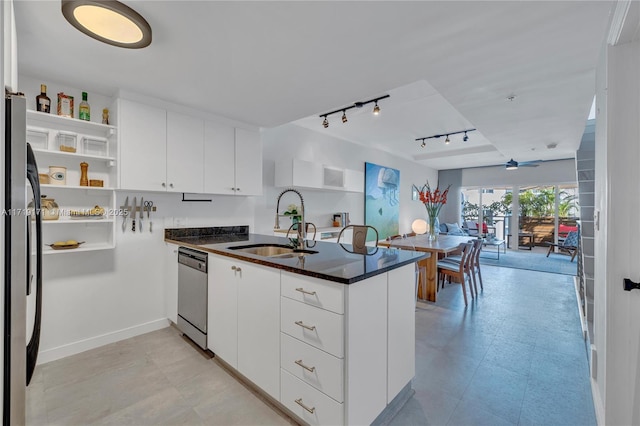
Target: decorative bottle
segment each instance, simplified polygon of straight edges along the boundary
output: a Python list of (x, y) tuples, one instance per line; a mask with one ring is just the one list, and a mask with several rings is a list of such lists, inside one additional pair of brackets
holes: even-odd
[(36, 107), (37, 111), (46, 113), (50, 113), (51, 100), (46, 94), (47, 88), (45, 84), (41, 84), (41, 91), (40, 95), (36, 96)]
[(87, 101), (87, 96), (88, 98), (87, 92), (82, 92), (82, 101), (79, 105), (79, 119), (81, 120), (90, 121), (90, 106)]

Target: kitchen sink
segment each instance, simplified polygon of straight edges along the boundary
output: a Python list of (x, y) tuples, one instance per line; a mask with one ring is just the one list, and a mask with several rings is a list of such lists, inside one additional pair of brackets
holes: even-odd
[(265, 257), (273, 257), (288, 258), (301, 256), (318, 253), (317, 251), (307, 250), (298, 250), (286, 245), (268, 244), (255, 244), (251, 245), (228, 247), (228, 249)]

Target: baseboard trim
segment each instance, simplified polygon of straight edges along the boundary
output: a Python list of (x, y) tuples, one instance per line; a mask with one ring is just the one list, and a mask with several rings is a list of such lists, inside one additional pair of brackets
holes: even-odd
[(115, 342), (164, 328), (170, 326), (170, 321), (165, 318), (156, 320), (101, 335), (78, 341), (39, 352), (37, 365), (39, 365), (63, 358)]
[(579, 316), (584, 340), (587, 340), (588, 330), (587, 323), (585, 313), (582, 306), (580, 297), (579, 278), (578, 276), (574, 276), (574, 286), (576, 297), (577, 304), (579, 312)]
[(603, 402), (599, 390), (597, 382), (592, 379), (590, 380), (591, 384), (592, 396), (595, 410), (597, 425), (605, 425), (605, 412)]

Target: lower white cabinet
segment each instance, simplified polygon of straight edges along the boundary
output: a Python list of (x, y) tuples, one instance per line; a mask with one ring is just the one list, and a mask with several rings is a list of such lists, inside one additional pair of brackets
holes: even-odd
[(344, 405), (336, 401), (282, 369), (281, 374), (282, 389), (281, 396), (281, 403), (300, 418), (310, 425), (341, 425), (345, 424), (344, 417)]
[(312, 425), (352, 425), (371, 424), (397, 395), (409, 384), (415, 373), (415, 266), (411, 264), (349, 285), (344, 285), (217, 255), (209, 254), (209, 348), (219, 357), (305, 422)]
[(234, 368), (238, 369), (238, 296), (236, 266), (239, 262), (233, 259), (209, 254), (208, 277), (209, 282), (208, 295), (208, 348), (227, 363)]
[(280, 362), (280, 270), (242, 262), (234, 262), (237, 266), (238, 288), (238, 371), (273, 397), (278, 399), (280, 391), (280, 382), (279, 378)]
[(216, 255), (209, 255), (209, 302), (208, 329), (209, 349), (226, 362), (270, 395), (277, 399), (280, 393), (280, 271), (275, 269)]

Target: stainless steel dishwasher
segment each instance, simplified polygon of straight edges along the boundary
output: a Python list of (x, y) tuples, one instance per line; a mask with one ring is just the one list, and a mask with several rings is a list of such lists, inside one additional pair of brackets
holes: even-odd
[(208, 254), (180, 246), (178, 253), (178, 321), (177, 325), (180, 330), (203, 349), (207, 349), (207, 320), (208, 274), (207, 255)]

